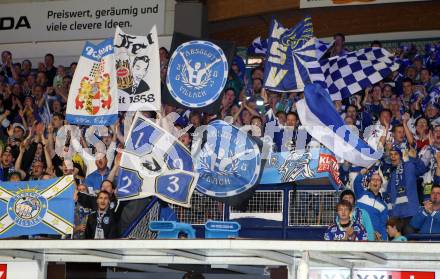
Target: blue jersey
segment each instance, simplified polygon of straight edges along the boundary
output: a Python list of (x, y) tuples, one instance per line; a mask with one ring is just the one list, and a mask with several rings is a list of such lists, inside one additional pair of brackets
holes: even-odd
[(425, 211), (423, 207), (420, 207), (418, 212), (417, 213), (411, 220), (410, 224), (413, 228), (417, 229), (419, 233), (424, 234), (436, 234), (440, 233), (440, 211), (434, 211), (430, 214)]
[(362, 182), (364, 177), (362, 174), (358, 174), (354, 182), (354, 189), (355, 195), (357, 199), (356, 206), (366, 211), (368, 214), (372, 223), (374, 230), (380, 233), (382, 237), (382, 240), (387, 240), (386, 224), (388, 219), (388, 214), (387, 205), (380, 194), (376, 195), (372, 192), (363, 188)]

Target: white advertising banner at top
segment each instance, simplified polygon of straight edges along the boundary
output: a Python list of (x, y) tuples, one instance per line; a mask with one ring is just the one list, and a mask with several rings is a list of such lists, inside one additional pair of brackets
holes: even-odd
[(63, 1), (37, 2), (14, 4), (0, 4), (0, 43), (38, 42), (47, 41), (88, 40), (113, 38), (116, 26), (121, 27), (129, 33), (140, 34), (147, 34), (154, 24), (157, 28), (158, 35), (163, 34), (165, 21), (165, 0), (126, 0), (122, 1), (110, 0), (76, 0), (72, 1)]
[(313, 8), (320, 7), (341, 6), (356, 5), (379, 4), (386, 4), (391, 3), (406, 2), (410, 2), (429, 1), (427, 0), (300, 0), (300, 8)]

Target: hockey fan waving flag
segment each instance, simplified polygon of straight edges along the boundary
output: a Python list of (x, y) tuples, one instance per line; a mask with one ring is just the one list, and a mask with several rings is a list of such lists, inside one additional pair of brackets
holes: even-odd
[(363, 140), (359, 136), (359, 134), (351, 130), (345, 123), (335, 108), (326, 89), (317, 84), (311, 84), (306, 86), (304, 93), (304, 99), (297, 102), (297, 109), (300, 120), (303, 126), (311, 136), (317, 140), (333, 152), (337, 156), (355, 165), (367, 168), (371, 166), (382, 157), (382, 152), (376, 150), (372, 148)]
[(118, 106), (117, 85), (115, 69), (113, 39), (108, 39), (96, 45), (86, 42), (72, 81), (67, 102), (66, 120), (71, 124), (84, 125), (111, 125), (117, 120), (118, 114)]
[(72, 175), (47, 180), (15, 182), (1, 182), (0, 187), (0, 238), (13, 237), (25, 235), (36, 235), (40, 234), (59, 235), (67, 235), (73, 233), (74, 210), (74, 202), (72, 198), (74, 190), (74, 180)]
[(138, 113), (134, 119), (127, 138), (121, 160), (120, 167), (118, 186), (116, 193), (120, 201), (144, 198), (150, 196), (156, 196), (166, 202), (186, 207), (190, 207), (190, 199), (198, 179), (198, 174), (194, 172), (194, 167), (191, 155), (184, 145), (179, 140), (169, 133)]
[(159, 44), (155, 25), (146, 36), (137, 36), (124, 33), (118, 26), (116, 29), (114, 41), (115, 50), (116, 68), (119, 96), (119, 111), (136, 111), (140, 110), (145, 111), (156, 111), (160, 110), (161, 103), (160, 92), (160, 69)]

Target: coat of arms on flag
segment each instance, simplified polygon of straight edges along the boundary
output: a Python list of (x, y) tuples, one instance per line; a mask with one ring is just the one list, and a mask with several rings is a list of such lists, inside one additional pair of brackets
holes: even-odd
[(74, 181), (73, 176), (63, 176), (65, 177), (46, 180), (17, 182), (7, 182), (0, 184), (0, 237), (2, 238), (26, 235), (48, 234), (63, 235), (72, 234), (73, 230), (74, 210), (73, 192), (74, 190)]
[(160, 96), (160, 64), (158, 40), (156, 26), (154, 26), (146, 36), (137, 36), (124, 33), (118, 26), (116, 29), (114, 41), (115, 47), (116, 70), (119, 93), (119, 111), (134, 111), (141, 110), (145, 111), (154, 110), (160, 110), (161, 101)]
[(118, 186), (116, 193), (119, 200), (126, 200), (137, 199), (155, 195), (164, 201), (186, 207), (190, 207), (190, 199), (198, 179), (198, 174), (194, 172), (194, 166), (189, 150), (172, 135), (158, 126), (150, 120), (137, 113), (134, 119), (127, 138), (124, 151), (121, 159)]
[(86, 42), (71, 84), (68, 101), (66, 115), (66, 119), (69, 123), (81, 125), (108, 125), (112, 124), (116, 121), (118, 109), (117, 96), (117, 87), (114, 60), (113, 39), (108, 39), (95, 46), (91, 42)]

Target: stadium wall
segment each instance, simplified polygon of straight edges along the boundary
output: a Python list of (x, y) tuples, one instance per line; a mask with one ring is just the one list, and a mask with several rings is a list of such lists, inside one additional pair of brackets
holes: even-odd
[[(387, 32), (413, 32), (406, 35), (408, 39), (412, 39), (411, 34), (415, 31), (440, 30), (440, 21), (436, 20), (440, 17), (440, 1), (410, 2), (389, 4), (367, 5), (306, 9), (299, 9), (299, 0), (258, 1), (259, 4), (251, 4), (245, 0), (209, 0), (208, 5), (208, 15), (210, 36), (215, 39), (236, 41), (238, 45), (249, 45), (252, 40), (259, 36), (266, 37), (272, 16), (281, 21), (284, 26), (289, 27), (293, 26), (308, 14), (313, 18), (314, 32), (317, 37), (329, 37), (338, 32), (342, 32), (348, 35), (375, 34), (375, 39), (380, 39), (376, 34)], [(434, 36), (428, 33), (425, 38)]]

